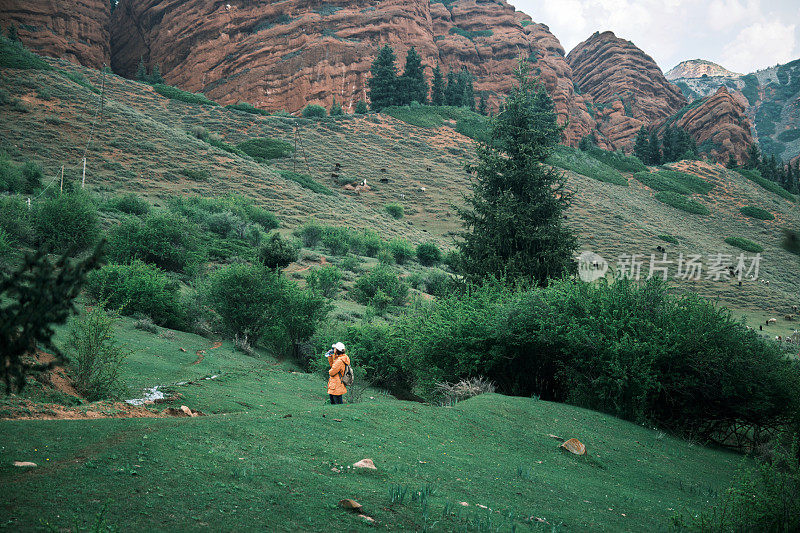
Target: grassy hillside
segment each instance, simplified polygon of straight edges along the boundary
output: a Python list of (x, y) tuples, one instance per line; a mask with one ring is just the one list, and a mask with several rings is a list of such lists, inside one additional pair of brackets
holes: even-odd
[[(0, 529), (29, 530), (48, 525), (59, 528), (91, 523), (106, 506), (106, 523), (127, 530), (248, 529), (349, 531), (372, 529), (498, 531), (658, 531), (667, 529), (675, 512), (693, 516), (717, 500), (742, 459), (734, 454), (702, 448), (655, 431), (590, 411), (529, 398), (484, 394), (448, 408), (400, 401), (374, 390), (365, 391), (359, 403), (328, 406), (322, 376), (299, 373), (290, 365), (260, 355), (254, 359), (233, 350), (228, 342), (217, 348), (205, 338), (164, 329), (155, 334), (136, 330), (125, 318), (117, 334), (135, 352), (122, 369), (129, 394), (138, 397), (143, 389), (161, 384), (168, 395), (180, 393), (179, 399), (149, 408), (186, 405), (207, 415), (195, 418), (108, 418), (89, 420), (0, 420), (0, 446), (6, 459), (0, 463), (0, 496), (4, 509)], [(561, 439), (576, 437), (587, 446), (588, 457), (577, 457), (558, 449)], [(358, 501), (375, 523), (341, 510), (336, 504), (345, 497)], [(370, 473), (347, 467), (364, 458), (373, 458), (378, 470)], [(12, 460), (33, 461), (40, 466), (29, 471), (10, 466)], [(0, 412), (7, 414), (14, 401), (2, 400)], [(402, 503), (396, 496), (406, 490)]]
[[(451, 205), (458, 204), (470, 181), (463, 165), (474, 158), (473, 141), (455, 131), (456, 119), (427, 127), (415, 126), (385, 115), (347, 116), (316, 121), (275, 116), (263, 116), (216, 106), (192, 104), (160, 96), (149, 86), (108, 74), (104, 118), (95, 131), (88, 150), (87, 183), (94, 191), (109, 195), (132, 191), (161, 204), (174, 195), (243, 193), (277, 214), (289, 228), (311, 218), (339, 225), (374, 228), (387, 237), (402, 236), (413, 242), (432, 240), (446, 246), (452, 243), (451, 233), (460, 229)], [(724, 243), (727, 237), (743, 237), (764, 247), (760, 276), (771, 281), (770, 285), (746, 282), (742, 287), (703, 279), (687, 286), (733, 307), (772, 314), (787, 312), (797, 301), (796, 288), (800, 280), (795, 258), (780, 247), (783, 227), (800, 224), (797, 201), (780, 198), (737, 173), (702, 162), (671, 164), (670, 168), (686, 171), (714, 185), (708, 194), (694, 199), (710, 208), (710, 215), (691, 215), (655, 199), (655, 191), (630, 177), (632, 173), (616, 171), (591, 158), (585, 163), (576, 160), (563, 158), (574, 199), (567, 221), (578, 235), (581, 248), (595, 250), (613, 264), (620, 253), (643, 254), (647, 261), (664, 234), (677, 237), (680, 245), (668, 247), (668, 253), (739, 254), (739, 250)], [(99, 100), (100, 72), (49, 59), (55, 71), (5, 69), (0, 87), (19, 100), (19, 105), (3, 107), (0, 148), (16, 159), (32, 159), (43, 165), (49, 178), (64, 164), (66, 179), (79, 180), (81, 158)], [(261, 163), (233, 148), (247, 140), (268, 138), (298, 147), (294, 155)], [(739, 209), (744, 205), (765, 209), (776, 217), (765, 222), (744, 216)], [(399, 203), (405, 207), (405, 217), (397, 221), (384, 210), (388, 203)], [(303, 184), (285, 169), (308, 175), (321, 187), (315, 192)], [(342, 183), (366, 181), (371, 190), (344, 190)], [(605, 169), (603, 176), (583, 176), (599, 168)], [(620, 187), (620, 177), (630, 183)]]

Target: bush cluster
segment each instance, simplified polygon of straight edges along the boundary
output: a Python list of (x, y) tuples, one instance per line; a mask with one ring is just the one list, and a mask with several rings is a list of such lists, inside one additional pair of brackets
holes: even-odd
[(273, 269), (284, 268), (298, 259), (298, 250), (295, 244), (281, 237), (279, 233), (275, 232), (270, 235), (266, 242), (262, 244), (258, 251), (258, 260), (268, 268)]
[(345, 255), (350, 253), (372, 257), (376, 257), (386, 248), (386, 244), (377, 232), (371, 229), (354, 229), (320, 224), (314, 221), (309, 221), (292, 232), (302, 241), (304, 246), (314, 248), (321, 244), (333, 255)]
[(710, 210), (704, 205), (681, 194), (671, 191), (659, 191), (654, 196), (656, 200), (676, 208), (693, 214), (706, 215), (710, 214)]
[(164, 270), (179, 273), (188, 273), (205, 261), (206, 253), (197, 227), (182, 216), (174, 213), (159, 213), (150, 215), (143, 220), (133, 217), (125, 218), (110, 234), (108, 247), (109, 257), (117, 263), (128, 263), (137, 259), (156, 266)]
[(136, 260), (128, 264), (108, 264), (90, 274), (86, 284), (87, 293), (107, 308), (120, 311), (123, 315), (129, 316), (140, 314), (149, 316), (156, 324), (173, 329), (183, 329), (186, 325), (186, 315), (180, 299), (179, 284), (171, 279), (158, 267)]
[(292, 154), (294, 147), (289, 143), (280, 139), (264, 138), (258, 138), (256, 139), (249, 139), (236, 145), (237, 149), (259, 161), (267, 162), (270, 160), (286, 157)]
[(33, 220), (33, 224), (37, 242), (42, 246), (51, 246), (55, 251), (62, 253), (72, 250), (79, 252), (87, 250), (97, 242), (101, 235), (100, 222), (96, 206), (88, 196), (80, 193), (66, 193), (40, 200), (36, 204)]
[(307, 285), (311, 288), (318, 291), (328, 298), (333, 298), (340, 292), (342, 285), (342, 273), (336, 266), (330, 265), (326, 265), (311, 271), (306, 277)]
[(441, 252), (437, 246), (433, 243), (420, 243), (416, 249), (416, 255), (419, 263), (425, 266), (432, 266), (438, 264), (441, 260)]
[(230, 336), (247, 337), (252, 344), (259, 343), (269, 348), (277, 357), (290, 356), (302, 361), (302, 344), (313, 335), (318, 325), (328, 314), (330, 306), (322, 295), (312, 290), (303, 290), (280, 274), (261, 265), (234, 264), (216, 270), (205, 281), (200, 289), (201, 299), (210, 311), (217, 330)]
[(351, 292), (352, 296), (356, 301), (365, 305), (369, 305), (380, 311), (384, 310), (390, 305), (404, 305), (408, 292), (408, 287), (391, 268), (384, 265), (379, 265), (371, 271), (357, 280)]
[(730, 312), (693, 295), (670, 296), (663, 281), (652, 279), (640, 284), (625, 279), (612, 284), (583, 284), (568, 280), (551, 282), (547, 287), (515, 291), (498, 284), (463, 290), (428, 303), (422, 303), (390, 326), (386, 347), (412, 356), (413, 380), (419, 392), (432, 391), (436, 382), (454, 381), (482, 375), (495, 382), (502, 392), (528, 396), (534, 393), (548, 400), (565, 401), (703, 440), (729, 443), (730, 432), (738, 428), (742, 440), (755, 439), (799, 416), (800, 368), (785, 358), (780, 349), (731, 318)]
[(739, 237), (729, 237), (725, 238), (724, 242), (731, 245), (746, 251), (754, 253), (759, 253), (763, 251), (763, 247), (756, 243), (745, 238)]

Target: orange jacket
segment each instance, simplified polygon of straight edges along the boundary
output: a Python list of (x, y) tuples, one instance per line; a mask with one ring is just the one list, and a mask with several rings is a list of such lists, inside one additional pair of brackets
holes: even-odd
[(344, 395), (347, 391), (346, 386), (342, 383), (341, 378), (345, 370), (345, 365), (350, 365), (350, 359), (345, 353), (334, 359), (331, 367), (329, 371), (329, 379), (327, 393), (333, 395)]

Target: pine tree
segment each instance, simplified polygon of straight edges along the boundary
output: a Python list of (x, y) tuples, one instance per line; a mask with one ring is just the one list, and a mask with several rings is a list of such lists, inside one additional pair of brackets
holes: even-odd
[(663, 162), (669, 162), (676, 161), (679, 156), (677, 148), (677, 130), (669, 126), (667, 126), (664, 131), (662, 139), (663, 153)]
[(8, 39), (13, 42), (19, 42), (20, 40), (16, 26), (12, 23), (13, 24), (10, 24), (7, 31)]
[(424, 75), (424, 68), (421, 62), (422, 58), (412, 46), (407, 53), (403, 74), (399, 78), (398, 88), (399, 104), (406, 105), (415, 102), (422, 104), (427, 103), (428, 91), (428, 85)]
[(634, 147), (634, 155), (644, 163), (649, 165), (650, 150), (649, 137), (646, 128), (642, 126), (636, 136)]
[(163, 84), (164, 82), (163, 78), (161, 75), (159, 66), (155, 65), (153, 68), (151, 73), (148, 77), (148, 82), (151, 84)]
[(444, 80), (438, 64), (433, 70), (433, 75), (431, 97), (431, 103), (435, 106), (441, 106), (445, 104), (444, 95), (445, 88), (444, 84)]
[(447, 77), (447, 82), (445, 90), (445, 105), (450, 106), (460, 106), (461, 99), (462, 95), (457, 94), (457, 81), (455, 73), (449, 71)]
[(738, 168), (738, 164), (735, 157), (733, 153), (729, 153), (729, 156), (728, 161), (726, 164), (726, 168), (730, 169), (734, 169)]
[(397, 101), (397, 72), (395, 64), (395, 55), (393, 49), (388, 45), (384, 45), (380, 50), (378, 55), (372, 64), (371, 71), (372, 77), (368, 80), (368, 84), (370, 104), (373, 111), (379, 111), (385, 107), (395, 105)]
[(462, 104), (468, 108), (473, 111), (475, 110), (475, 101), (474, 94), (473, 77), (467, 70), (462, 71), (462, 75), (464, 78), (464, 94), (462, 100)]
[(759, 148), (756, 143), (752, 143), (748, 148), (746, 154), (744, 163), (742, 168), (749, 169), (756, 169), (760, 167), (761, 161), (761, 156)]
[[(56, 362), (63, 362), (63, 356), (51, 340), (55, 332), (53, 327), (64, 323), (75, 310), (74, 301), (83, 286), (87, 273), (98, 265), (102, 247), (101, 242), (90, 256), (78, 262), (67, 259), (73, 252), (68, 252), (55, 264), (49, 259), (47, 251), (40, 248), (37, 252), (26, 255), (23, 264), (15, 271), (7, 275), (0, 275), (0, 374), (5, 382), (7, 393), (22, 389), (25, 385), (28, 372), (48, 369)], [(56, 356), (56, 361), (49, 364), (32, 364), (25, 361), (24, 356), (35, 349), (39, 343)]]
[(487, 105), (486, 100), (483, 94), (479, 97), (479, 101), (478, 112), (482, 115), (486, 116), (487, 114)]
[(354, 110), (355, 114), (365, 114), (369, 111), (365, 102), (361, 100), (359, 100), (356, 104)]
[(652, 165), (660, 165), (662, 162), (662, 157), (660, 143), (659, 139), (655, 131), (650, 134), (649, 145), (649, 156), (647, 164)]
[(147, 69), (144, 61), (142, 56), (140, 56), (140, 61), (137, 68), (136, 77), (136, 81), (148, 82), (148, 78)]
[(344, 113), (341, 104), (337, 102), (335, 97), (334, 96), (333, 102), (329, 110), (329, 115), (332, 116), (342, 116)]
[(562, 225), (563, 213), (569, 204), (570, 196), (564, 187), (564, 175), (543, 163), (560, 139), (563, 128), (558, 126), (552, 101), (540, 83), (534, 84), (530, 77), (530, 67), (522, 58), (515, 72), (517, 84), (511, 91), (501, 111), (491, 125), (490, 139), (477, 147), (477, 166), (470, 167), (476, 174), (466, 208), (458, 210), (465, 231), (461, 233), (462, 241), (458, 244), (461, 254), (460, 271), (469, 281), (479, 281), (488, 277), (504, 277), (509, 280), (524, 279), (544, 284), (550, 279), (574, 270), (573, 255), (577, 239)]
[(456, 77), (456, 84), (454, 89), (455, 93), (454, 100), (457, 103), (453, 104), (460, 107), (462, 106), (466, 106), (467, 102), (465, 101), (465, 97), (467, 93), (467, 77), (463, 69)]

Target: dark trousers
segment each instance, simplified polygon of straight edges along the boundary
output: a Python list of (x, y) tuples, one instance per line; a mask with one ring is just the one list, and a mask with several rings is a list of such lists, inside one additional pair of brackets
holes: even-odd
[(343, 403), (342, 396), (343, 395), (334, 395), (330, 394), (330, 402), (332, 405), (341, 404)]

